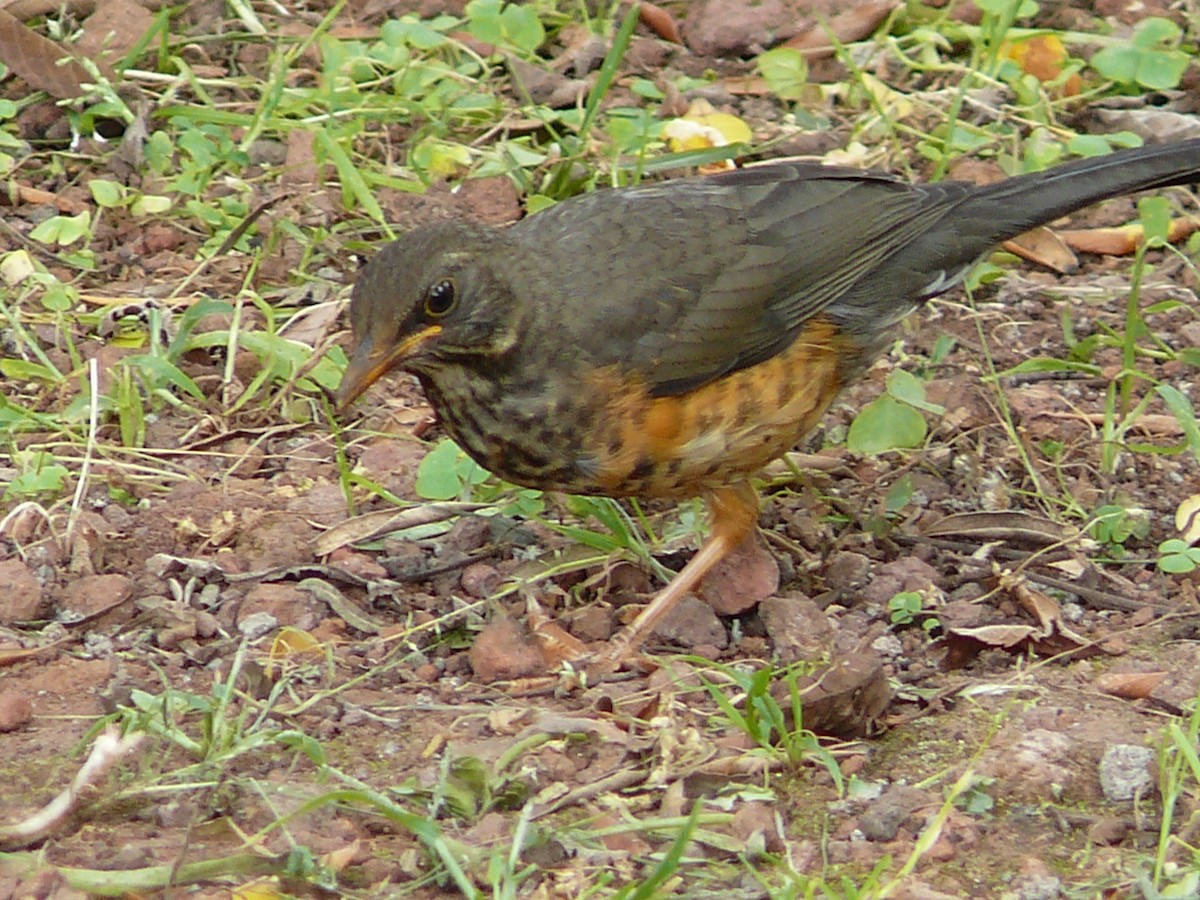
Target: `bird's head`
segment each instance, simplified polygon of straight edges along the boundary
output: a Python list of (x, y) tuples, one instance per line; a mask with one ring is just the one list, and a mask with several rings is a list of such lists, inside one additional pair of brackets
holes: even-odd
[(499, 358), (515, 345), (519, 332), (511, 293), (499, 272), (507, 250), (502, 232), (483, 226), (447, 222), (421, 228), (382, 248), (367, 264), (353, 287), (349, 311), (354, 350), (335, 398), (342, 411), (380, 377), (398, 368), (434, 378), (441, 367)]

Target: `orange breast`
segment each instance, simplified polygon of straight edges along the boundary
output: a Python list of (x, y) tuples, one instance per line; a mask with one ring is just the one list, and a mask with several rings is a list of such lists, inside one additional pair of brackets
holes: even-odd
[(841, 388), (839, 353), (843, 342), (830, 322), (819, 318), (808, 323), (795, 342), (778, 355), (682, 395), (653, 398), (643, 385), (632, 390), (611, 367), (595, 375), (591, 388), (608, 397), (593, 435), (594, 443), (585, 450), (593, 476), (604, 491), (615, 495), (692, 496), (704, 489), (722, 486), (741, 480), (793, 447), (815, 424)]

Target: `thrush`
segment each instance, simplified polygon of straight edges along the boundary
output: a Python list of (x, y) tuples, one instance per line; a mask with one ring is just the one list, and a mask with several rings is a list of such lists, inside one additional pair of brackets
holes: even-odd
[(602, 190), (565, 201), (503, 229), (454, 220), (420, 227), (378, 250), (353, 286), (349, 312), (354, 348), (336, 399), (343, 410), (370, 385), (392, 369), (414, 373), (448, 434), (479, 464), (512, 483), (545, 490), (618, 497), (707, 498), (711, 533), (692, 559), (609, 645), (602, 659), (617, 663), (637, 648), (658, 621), (757, 525), (758, 499), (750, 479), (762, 466), (792, 448), (813, 427), (841, 389), (861, 374), (890, 341), (894, 325), (927, 300), (959, 284), (968, 270), (999, 243), (1108, 197), (1200, 181), (1200, 139), (1115, 152), (982, 186), (952, 181), (916, 185), (879, 172), (794, 162), (759, 165), (716, 175)]

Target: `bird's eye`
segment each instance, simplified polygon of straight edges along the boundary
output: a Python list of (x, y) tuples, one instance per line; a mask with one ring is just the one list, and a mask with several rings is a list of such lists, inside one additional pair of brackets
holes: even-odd
[(452, 279), (443, 279), (430, 286), (426, 293), (424, 304), (424, 312), (433, 319), (447, 315), (455, 307), (458, 297), (456, 286)]

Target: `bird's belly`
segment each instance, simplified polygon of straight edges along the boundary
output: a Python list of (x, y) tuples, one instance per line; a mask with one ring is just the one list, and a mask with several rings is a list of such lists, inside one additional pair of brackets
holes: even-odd
[(687, 497), (743, 480), (794, 446), (816, 423), (842, 386), (841, 369), (850, 356), (831, 323), (814, 319), (783, 353), (678, 396), (652, 397), (644, 384), (630, 382), (615, 365), (590, 373), (569, 393), (549, 397), (515, 387), (492, 389), (486, 397), (461, 392), (478, 389), (479, 385), (426, 384), (426, 390), (449, 433), (478, 463), (508, 481), (540, 489), (614, 496)]
[(580, 455), (577, 466), (590, 477), (589, 492), (617, 495), (688, 496), (743, 480), (794, 446), (814, 426), (842, 386), (841, 367), (845, 354), (834, 328), (826, 321), (812, 321), (786, 350), (769, 359), (678, 396), (650, 398), (644, 390), (621, 392), (617, 373), (606, 372), (598, 376), (599, 383), (610, 382), (609, 398), (588, 452)]

